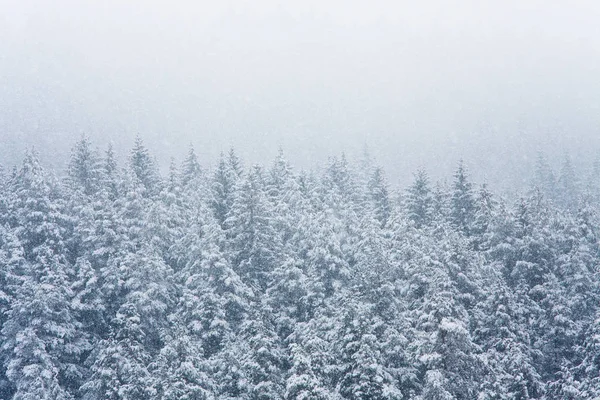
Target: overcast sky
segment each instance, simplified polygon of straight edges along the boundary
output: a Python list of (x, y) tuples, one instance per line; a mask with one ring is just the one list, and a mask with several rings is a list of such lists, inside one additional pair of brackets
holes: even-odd
[(281, 145), (295, 165), (307, 167), (341, 151), (358, 152), (366, 142), (389, 173), (390, 181), (404, 183), (418, 166), (424, 166), (435, 176), (452, 168), (462, 156), (479, 179), (504, 182), (521, 178), (513, 170), (528, 166), (538, 149), (560, 159), (567, 150), (575, 157), (591, 157), (600, 147), (600, 2), (552, 0), (442, 1), (255, 0), (251, 1), (60, 1), (0, 0), (0, 163), (11, 164), (19, 160), (26, 145), (37, 145), (47, 163), (61, 169), (74, 139), (87, 132), (102, 147), (111, 139), (125, 155), (138, 132), (163, 163), (173, 156), (181, 158), (191, 142), (208, 165), (223, 151), (233, 144), (249, 164), (271, 158)]

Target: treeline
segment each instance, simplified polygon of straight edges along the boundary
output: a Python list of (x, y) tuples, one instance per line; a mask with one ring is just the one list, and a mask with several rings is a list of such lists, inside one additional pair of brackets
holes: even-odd
[(546, 200), (560, 207), (575, 210), (580, 206), (581, 202), (596, 203), (600, 202), (600, 157), (595, 160), (587, 170), (578, 172), (574, 167), (568, 154), (565, 155), (560, 166), (557, 171), (553, 169), (543, 152), (539, 152), (536, 159), (535, 166), (535, 170), (532, 179), (532, 186), (543, 194)]
[[(173, 163), (167, 177), (161, 177), (154, 159), (139, 138), (129, 154), (127, 165), (118, 166), (111, 148), (101, 155), (85, 137), (74, 146), (66, 178), (58, 179), (43, 170), (34, 151), (27, 153), (20, 167), (2, 177), (0, 195), (0, 398), (5, 399), (130, 399), (590, 399), (600, 397), (600, 303), (598, 205), (590, 190), (566, 192), (553, 187), (535, 187), (516, 201), (505, 201), (483, 186), (475, 188), (461, 162), (449, 184), (433, 184), (423, 170), (416, 173), (412, 184), (398, 196), (390, 193), (383, 171), (368, 161), (350, 163), (344, 156), (332, 159), (321, 171), (295, 172), (281, 153), (269, 166), (245, 168), (233, 151), (221, 156), (213, 170), (202, 169), (192, 148), (180, 167)], [(541, 161), (539, 171), (549, 171)]]

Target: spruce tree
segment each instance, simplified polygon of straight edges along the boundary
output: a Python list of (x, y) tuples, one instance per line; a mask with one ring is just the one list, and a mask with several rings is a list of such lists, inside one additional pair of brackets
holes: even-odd
[(383, 172), (381, 168), (376, 168), (374, 171), (368, 184), (368, 190), (375, 218), (377, 219), (382, 227), (386, 226), (391, 215), (391, 207), (388, 189), (386, 181)]
[(430, 223), (432, 218), (433, 206), (433, 200), (431, 190), (429, 184), (429, 178), (427, 174), (424, 170), (418, 170), (414, 177), (414, 181), (407, 191), (405, 201), (405, 206), (408, 219), (412, 221), (418, 229), (419, 228)]
[(223, 154), (221, 154), (216, 170), (215, 170), (211, 185), (212, 193), (210, 205), (217, 220), (223, 229), (226, 227), (225, 222), (230, 212), (233, 205), (234, 198), (241, 172), (238, 172), (225, 158)]
[(468, 235), (470, 232), (474, 217), (475, 207), (472, 191), (472, 185), (469, 179), (464, 165), (462, 161), (460, 161), (454, 176), (453, 188), (451, 200), (451, 208), (450, 215), (451, 221), (455, 228)]
[(568, 154), (566, 154), (561, 169), (557, 187), (558, 187), (557, 200), (558, 204), (568, 209), (574, 210), (577, 208), (577, 204), (579, 200), (579, 180), (576, 174)]
[(82, 136), (75, 146), (72, 150), (68, 169), (69, 181), (72, 190), (80, 192), (88, 196), (96, 194), (100, 188), (101, 183), (103, 178), (102, 173), (102, 168), (100, 158), (87, 136)]
[(186, 186), (200, 178), (202, 173), (202, 170), (193, 146), (190, 145), (187, 156), (184, 161), (180, 169), (181, 171), (181, 181), (183, 186)]
[(268, 281), (268, 277), (279, 261), (281, 244), (272, 224), (272, 210), (266, 195), (261, 167), (255, 166), (242, 183), (237, 192), (230, 212), (226, 221), (227, 234), (230, 239), (230, 247), (234, 268), (249, 286), (265, 291)]
[(160, 190), (160, 177), (158, 172), (158, 168), (154, 160), (145, 146), (140, 136), (137, 136), (129, 157), (129, 167), (135, 184), (140, 184), (145, 189), (146, 193), (145, 195), (150, 196), (157, 194)]

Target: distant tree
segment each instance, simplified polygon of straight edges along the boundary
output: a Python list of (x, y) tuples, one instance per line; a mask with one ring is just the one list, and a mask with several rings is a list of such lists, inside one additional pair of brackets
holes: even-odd
[(171, 192), (175, 192), (180, 190), (179, 173), (176, 163), (174, 158), (172, 156), (169, 166), (169, 171), (168, 176), (166, 181), (166, 185), (165, 189)]
[(232, 146), (229, 150), (228, 154), (227, 163), (232, 172), (233, 172), (238, 179), (242, 177), (243, 173), (243, 168), (242, 163), (240, 159), (237, 155), (233, 147)]
[(446, 183), (437, 182), (435, 186), (432, 190), (432, 220), (437, 224), (441, 224), (445, 223), (449, 219), (451, 212), (451, 196), (447, 187)]
[(323, 193), (325, 201), (330, 207), (338, 208), (344, 205), (351, 205), (359, 200), (361, 196), (356, 180), (351, 171), (347, 160), (344, 154), (339, 158), (331, 158), (329, 164), (325, 171), (325, 175), (322, 181), (324, 193)]
[(121, 180), (113, 148), (112, 143), (109, 143), (103, 161), (104, 190), (106, 198), (111, 201), (114, 201), (120, 193)]
[(75, 145), (72, 151), (68, 169), (69, 181), (72, 190), (79, 191), (88, 196), (97, 193), (99, 189), (103, 178), (102, 173), (102, 168), (99, 155), (92, 147), (92, 145), (88, 137), (84, 135)]
[(577, 203), (579, 199), (579, 180), (572, 165), (569, 155), (567, 154), (564, 159), (560, 173), (557, 186), (558, 190), (557, 195), (557, 200), (560, 205), (568, 209), (573, 210), (577, 208)]
[(475, 211), (473, 223), (471, 228), (472, 240), (473, 245), (476, 251), (485, 250), (489, 245), (489, 240), (488, 236), (491, 234), (491, 228), (494, 222), (497, 204), (486, 184), (483, 184), (480, 189), (475, 199)]
[(597, 205), (600, 200), (600, 155), (597, 155), (592, 164), (586, 177), (585, 188), (585, 192), (584, 193), (588, 200)]
[(412, 221), (417, 228), (427, 225), (431, 222), (433, 210), (433, 198), (429, 184), (429, 178), (427, 174), (424, 170), (418, 170), (414, 177), (414, 181), (407, 191), (405, 201), (405, 206), (408, 219)]
[(129, 157), (129, 166), (135, 183), (139, 183), (146, 191), (146, 195), (153, 195), (158, 193), (160, 189), (160, 178), (157, 166), (150, 154), (148, 150), (144, 145), (140, 136), (137, 136)]
[(468, 178), (466, 170), (462, 161), (460, 161), (457, 170), (454, 175), (453, 190), (451, 200), (451, 221), (454, 226), (465, 234), (470, 234), (471, 225), (473, 221), (475, 210), (475, 205), (472, 192), (472, 185)]
[(535, 168), (534, 186), (538, 188), (545, 197), (550, 200), (554, 200), (557, 194), (557, 186), (556, 178), (553, 171), (551, 167), (548, 163), (544, 153), (538, 151)]
[(238, 171), (239, 166), (234, 162), (228, 162), (225, 158), (222, 153), (213, 177), (212, 182), (212, 197), (210, 204), (215, 217), (220, 224), (222, 228), (226, 227), (225, 222), (232, 208), (237, 186), (240, 179), (241, 171)]
[(370, 196), (370, 200), (375, 217), (380, 223), (381, 227), (385, 227), (391, 215), (392, 210), (386, 181), (383, 172), (382, 168), (376, 168), (373, 173), (368, 183), (368, 192)]
[(284, 193), (289, 180), (293, 178), (291, 167), (286, 159), (282, 149), (280, 149), (277, 156), (270, 169), (266, 178), (267, 190), (269, 197), (275, 199), (281, 199)]
[(198, 161), (198, 159), (193, 146), (191, 144), (188, 151), (188, 154), (181, 167), (181, 181), (184, 187), (200, 178), (202, 171), (201, 167)]

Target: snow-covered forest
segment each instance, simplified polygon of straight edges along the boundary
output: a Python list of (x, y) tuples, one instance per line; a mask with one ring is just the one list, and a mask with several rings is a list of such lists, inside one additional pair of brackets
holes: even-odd
[(600, 397), (600, 250), (599, 246), (600, 164), (591, 174), (575, 171), (567, 159), (555, 173), (541, 154), (531, 189), (509, 200), (474, 182), (462, 161), (446, 182), (431, 182), (425, 170), (417, 171), (409, 188), (392, 189), (374, 159), (351, 161), (341, 154), (321, 168), (306, 172), (292, 168), (283, 154), (263, 165), (245, 167), (233, 150), (216, 160), (199, 161), (192, 147), (182, 162), (173, 162), (168, 174), (161, 175), (154, 158), (139, 138), (123, 163), (117, 163), (114, 149), (99, 150), (85, 137), (74, 145), (65, 177), (42, 167), (34, 150), (26, 153), (21, 165), (2, 174), (0, 197), (0, 300), (1, 348), (0, 399), (87, 399), (590, 399)]

